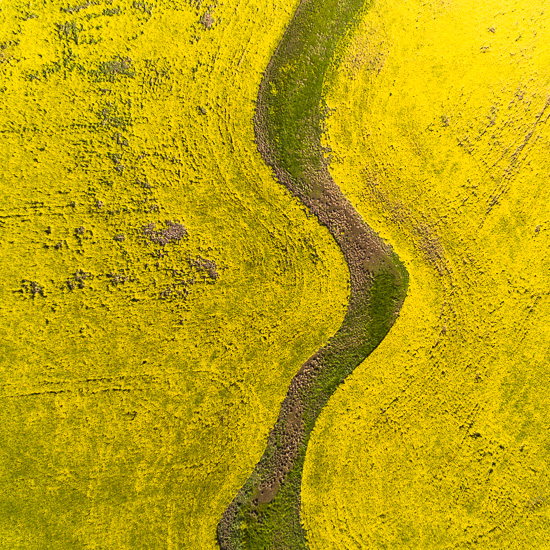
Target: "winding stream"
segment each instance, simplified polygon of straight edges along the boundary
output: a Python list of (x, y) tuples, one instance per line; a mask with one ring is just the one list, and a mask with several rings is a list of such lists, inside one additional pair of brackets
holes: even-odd
[(364, 0), (302, 0), (265, 72), (259, 91), (254, 123), (257, 146), (264, 160), (273, 170), (278, 180), (297, 196), (329, 231), (342, 251), (350, 273), (350, 300), (342, 326), (328, 342), (305, 362), (292, 380), (275, 425), (269, 435), (265, 452), (246, 483), (226, 510), (218, 526), (217, 536), (221, 550), (254, 549), (279, 549), (290, 550), (307, 548), (306, 535), (300, 520), (300, 494), (302, 474), (308, 441), (320, 412), (339, 385), (380, 343), (394, 323), (406, 294), (408, 278), (405, 268), (391, 249), (364, 221), (345, 197), (330, 175), (321, 142), (325, 112), (322, 96), (324, 78), (340, 42), (366, 7)]

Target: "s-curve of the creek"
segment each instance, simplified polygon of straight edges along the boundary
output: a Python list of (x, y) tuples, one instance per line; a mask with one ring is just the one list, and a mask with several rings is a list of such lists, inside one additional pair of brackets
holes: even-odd
[(218, 526), (217, 537), (221, 550), (254, 549), (262, 550), (273, 549), (290, 550), (307, 548), (306, 535), (300, 520), (301, 480), (308, 442), (318, 416), (338, 386), (382, 341), (397, 317), (407, 291), (408, 277), (406, 270), (395, 254), (365, 222), (342, 193), (330, 175), (321, 142), (325, 112), (322, 100), (324, 78), (340, 42), (351, 29), (362, 11), (368, 8), (363, 0), (302, 0), (264, 74), (260, 87), (254, 121), (257, 146), (264, 160), (272, 169), (279, 182), (288, 188), (329, 231), (343, 253), (350, 275), (350, 295), (348, 308), (341, 327), (329, 341), (306, 361), (292, 380), (275, 425), (269, 435), (265, 451), (248, 480), (226, 510)]

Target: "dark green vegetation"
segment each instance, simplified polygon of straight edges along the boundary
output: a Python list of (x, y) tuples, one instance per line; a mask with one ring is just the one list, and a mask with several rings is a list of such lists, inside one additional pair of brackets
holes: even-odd
[(279, 181), (298, 197), (330, 232), (342, 250), (350, 272), (351, 289), (349, 306), (342, 326), (330, 341), (307, 361), (293, 379), (276, 423), (270, 434), (265, 452), (253, 473), (225, 513), (218, 527), (218, 540), (223, 550), (252, 549), (299, 549), (307, 547), (306, 537), (300, 521), (300, 486), (307, 445), (318, 415), (340, 383), (376, 348), (393, 324), (406, 294), (408, 278), (404, 267), (393, 252), (364, 222), (330, 177), (321, 141), (325, 111), (322, 98), (324, 77), (340, 42), (354, 23), (364, 6), (363, 0), (305, 0), (300, 5), (267, 69), (260, 89), (255, 119), (256, 141), (266, 163), (272, 167)]

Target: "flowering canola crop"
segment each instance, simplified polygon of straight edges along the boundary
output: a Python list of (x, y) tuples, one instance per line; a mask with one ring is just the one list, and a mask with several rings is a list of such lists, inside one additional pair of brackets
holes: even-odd
[(380, 346), (336, 393), (318, 421), (307, 454), (301, 501), (312, 549), (423, 548), (545, 549), (550, 535), (549, 498), (549, 401), (550, 229), (550, 122), (550, 15), (544, 2), (391, 2), (382, 0), (375, 2), (346, 44), (325, 87), (329, 117), (325, 144), (332, 148), (331, 174), (368, 223), (390, 241), (410, 272), (409, 290), (400, 317)]

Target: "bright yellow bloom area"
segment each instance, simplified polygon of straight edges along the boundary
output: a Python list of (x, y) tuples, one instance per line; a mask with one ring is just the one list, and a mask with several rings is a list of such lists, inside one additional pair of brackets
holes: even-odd
[[(206, 6), (200, 2), (108, 0), (34, 3), (6, 0), (0, 3), (0, 506), (0, 547), (12, 549), (58, 549), (215, 548), (215, 525), (259, 458), (292, 374), (339, 327), (346, 305), (348, 272), (333, 240), (273, 178), (255, 149), (252, 120), (261, 75), (297, 3), (250, 1)], [(318, 422), (307, 457), (302, 510), (312, 550), (383, 548), (546, 548), (550, 532), (549, 413), (550, 165), (550, 14), (544, 1), (378, 1), (355, 30), (327, 82), (328, 134), (334, 178), (368, 222), (392, 244), (410, 272), (410, 289), (399, 319), (383, 343), (337, 392)], [(142, 228), (165, 229), (167, 220), (184, 224), (189, 234), (162, 248)], [(199, 266), (216, 262), (217, 280)]]
[(342, 386), (321, 415), (308, 451), (303, 491), (303, 508), (312, 550), (346, 549), (438, 549), (442, 548), (543, 549), (550, 545), (550, 298), (550, 13), (547, 2), (444, 0), (430, 2), (379, 0), (366, 14), (342, 53), (342, 62), (327, 81), (327, 104), (333, 110), (328, 122), (327, 143), (333, 148), (332, 175), (367, 221), (391, 243), (410, 273), (410, 289), (399, 319), (381, 345)]
[[(253, 0), (212, 5), (177, 0), (40, 2), (4, 0), (0, 2), (0, 498), (0, 547), (7, 550), (128, 549), (214, 549), (216, 523), (259, 459), (290, 380), (303, 361), (339, 328), (347, 302), (348, 271), (331, 237), (273, 177), (255, 148), (252, 119), (261, 76), (297, 3)], [(186, 237), (162, 246), (150, 238), (167, 228), (166, 220), (185, 225)], [(217, 264), (217, 280), (204, 267), (206, 261)]]

